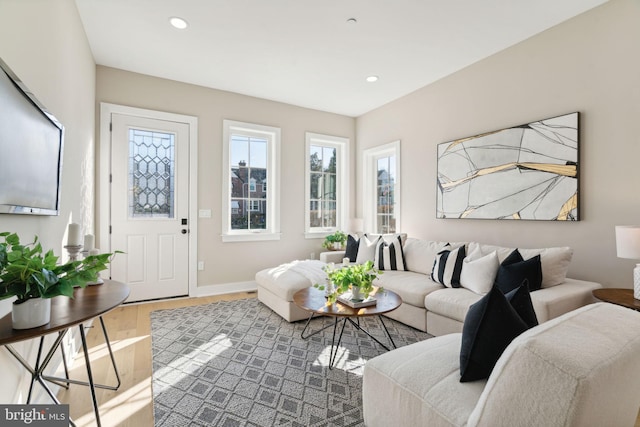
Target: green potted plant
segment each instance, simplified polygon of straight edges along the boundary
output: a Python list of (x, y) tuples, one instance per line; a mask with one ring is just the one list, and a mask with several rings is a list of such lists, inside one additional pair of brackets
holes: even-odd
[(22, 245), (19, 237), (16, 233), (2, 232), (0, 236), (3, 240), (0, 244), (0, 300), (12, 297), (18, 297), (13, 303), (12, 317), (14, 329), (26, 329), (43, 325), (49, 322), (51, 298), (58, 296), (65, 296), (73, 298), (73, 287), (85, 287), (87, 283), (96, 281), (99, 272), (106, 269), (112, 254), (108, 253), (88, 256), (82, 260), (69, 262), (61, 265), (57, 264), (58, 258), (51, 249), (45, 253), (36, 235), (34, 242)]
[(326, 285), (317, 284), (313, 285), (320, 290), (327, 290), (327, 298), (329, 303), (334, 304), (338, 296), (350, 291), (352, 296), (352, 301), (361, 301), (367, 298), (374, 290), (373, 282), (382, 272), (375, 269), (372, 261), (368, 261), (363, 264), (344, 265), (337, 268), (332, 264), (325, 265), (324, 270), (327, 274), (330, 288), (328, 290)]
[(327, 235), (322, 245), (325, 248), (329, 250), (338, 250), (343, 248), (347, 240), (347, 235), (343, 232), (338, 230), (332, 234)]

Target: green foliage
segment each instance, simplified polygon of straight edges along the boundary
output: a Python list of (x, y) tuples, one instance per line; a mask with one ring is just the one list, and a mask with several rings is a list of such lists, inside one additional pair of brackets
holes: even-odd
[(61, 295), (73, 298), (73, 290), (74, 286), (85, 287), (90, 282), (96, 281), (99, 272), (107, 268), (112, 254), (108, 253), (88, 256), (82, 260), (61, 265), (57, 265), (58, 257), (50, 250), (43, 254), (43, 249), (36, 236), (32, 243), (21, 245), (20, 239), (16, 233), (2, 232), (0, 236), (4, 241), (0, 243), (0, 300), (16, 296), (18, 297), (16, 302), (20, 303), (32, 298), (50, 298)]
[(344, 246), (347, 240), (347, 234), (339, 230), (331, 234), (326, 236), (322, 246), (327, 249), (331, 249), (334, 243), (340, 243), (340, 246)]
[[(351, 286), (356, 286), (360, 287), (362, 293), (368, 297), (374, 289), (373, 282), (382, 272), (375, 269), (372, 261), (365, 262), (367, 263), (344, 266), (337, 268), (332, 264), (325, 265), (324, 270), (327, 274), (329, 280), (333, 285), (333, 291), (328, 294), (328, 302), (332, 304), (336, 301), (337, 297), (342, 294), (349, 291)], [(316, 284), (313, 286), (320, 290), (325, 290), (325, 285)]]

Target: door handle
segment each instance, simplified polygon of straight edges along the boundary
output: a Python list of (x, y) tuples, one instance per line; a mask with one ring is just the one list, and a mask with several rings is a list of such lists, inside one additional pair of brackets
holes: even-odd
[(188, 230), (186, 229), (182, 229), (181, 232), (183, 234), (187, 234), (188, 232)]

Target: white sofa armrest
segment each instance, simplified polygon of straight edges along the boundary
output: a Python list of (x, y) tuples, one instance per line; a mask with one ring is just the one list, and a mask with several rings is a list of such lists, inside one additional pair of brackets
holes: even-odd
[(518, 336), (503, 353), (490, 376), (476, 407), (470, 416), (467, 426), (604, 426), (632, 426), (636, 419), (640, 402), (640, 365), (637, 361), (637, 356), (640, 351), (640, 314), (632, 310), (605, 303), (597, 303), (588, 305), (533, 328)]
[(326, 263), (342, 263), (343, 259), (345, 256), (345, 251), (329, 251), (325, 252), (321, 252), (320, 255), (320, 261), (322, 261)]

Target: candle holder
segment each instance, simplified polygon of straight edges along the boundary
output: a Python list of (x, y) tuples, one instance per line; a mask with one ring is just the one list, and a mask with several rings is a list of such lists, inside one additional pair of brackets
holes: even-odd
[[(95, 248), (91, 249), (82, 251), (82, 253), (85, 258), (90, 255), (97, 255), (99, 254), (99, 250)], [(99, 285), (104, 283), (103, 279), (100, 276), (100, 271), (99, 273), (98, 271), (96, 280), (92, 282), (88, 282), (87, 285)]]
[(82, 245), (67, 245), (63, 247), (67, 250), (71, 262), (79, 260), (78, 259), (78, 255), (81, 253)]

